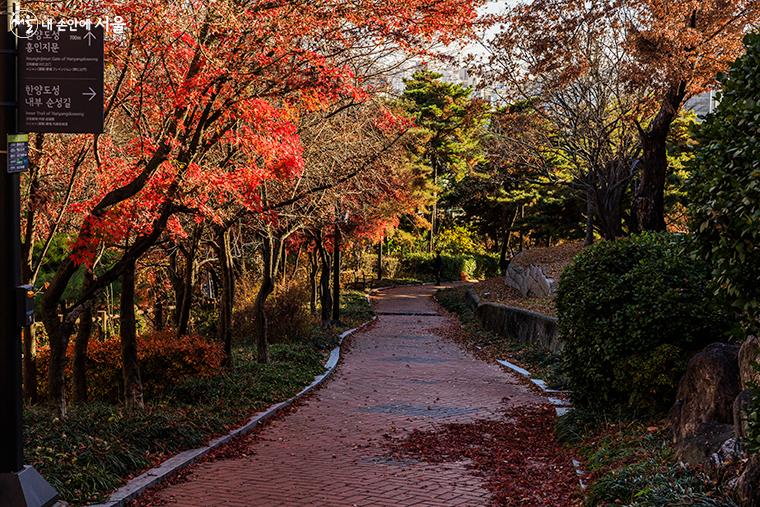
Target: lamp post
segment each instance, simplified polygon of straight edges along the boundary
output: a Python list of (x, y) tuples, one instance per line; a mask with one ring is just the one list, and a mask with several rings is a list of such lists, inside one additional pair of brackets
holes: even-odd
[(6, 10), (2, 14), (0, 33), (0, 241), (4, 242), (0, 250), (0, 507), (44, 507), (52, 505), (58, 498), (58, 492), (45, 481), (33, 467), (24, 464), (23, 449), (21, 367), (21, 329), (31, 317), (29, 287), (20, 286), (20, 199), (19, 176), (18, 172), (9, 172), (9, 163), (11, 156), (11, 141), (18, 141), (16, 129), (17, 94), (16, 85), (17, 40), (13, 30), (13, 17), (21, 8), (12, 0), (7, 0)]

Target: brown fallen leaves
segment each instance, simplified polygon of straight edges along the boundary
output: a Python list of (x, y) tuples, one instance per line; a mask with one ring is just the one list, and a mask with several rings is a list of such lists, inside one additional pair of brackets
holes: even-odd
[(533, 265), (541, 266), (547, 276), (559, 280), (564, 269), (571, 261), (573, 257), (582, 251), (584, 247), (583, 241), (573, 241), (550, 247), (532, 248), (524, 250), (515, 256), (511, 261), (516, 265), (526, 267), (532, 264)]
[(454, 423), (446, 424), (433, 431), (416, 430), (403, 440), (392, 441), (387, 445), (395, 458), (412, 458), (434, 463), (454, 462), (468, 460), (472, 468), (485, 479), (486, 487), (493, 493), (493, 506), (567, 507), (581, 505), (580, 490), (569, 452), (556, 443), (554, 436), (555, 413), (551, 405), (512, 407), (500, 420), (479, 420), (469, 423)]
[(535, 312), (553, 316), (556, 315), (556, 311), (554, 298), (550, 297), (525, 297), (516, 289), (507, 285), (503, 277), (495, 277), (478, 282), (472, 286), (473, 289), (483, 301), (492, 302), (525, 309)]

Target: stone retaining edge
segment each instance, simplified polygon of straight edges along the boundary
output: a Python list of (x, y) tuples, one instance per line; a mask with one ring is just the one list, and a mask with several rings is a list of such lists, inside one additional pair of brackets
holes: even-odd
[[(550, 404), (554, 406), (556, 415), (559, 417), (572, 410), (572, 404), (568, 401), (558, 398), (550, 396), (552, 394), (569, 393), (569, 391), (563, 391), (550, 389), (543, 380), (533, 378), (529, 371), (514, 364), (504, 359), (496, 359), (497, 363), (504, 367), (528, 380), (541, 389)], [(586, 473), (582, 468), (581, 463), (576, 459), (572, 459), (571, 461), (577, 477), (581, 491), (585, 491), (587, 486), (584, 480)]]
[(334, 372), (340, 359), (341, 347), (344, 340), (375, 321), (378, 317), (374, 316), (372, 319), (354, 328), (341, 333), (338, 338), (338, 345), (331, 350), (330, 355), (325, 365), (325, 372), (316, 376), (312, 382), (291, 398), (273, 405), (251, 417), (248, 422), (224, 435), (211, 440), (207, 446), (184, 451), (166, 460), (159, 465), (130, 480), (127, 484), (115, 491), (106, 502), (99, 504), (93, 504), (87, 507), (124, 507), (127, 502), (136, 498), (146, 491), (173, 476), (182, 469), (192, 464), (202, 457), (237, 437), (245, 435), (325, 382)]
[(465, 303), (473, 312), (475, 318), (484, 329), (505, 337), (509, 337), (519, 342), (530, 343), (556, 354), (564, 348), (564, 343), (559, 336), (557, 331), (558, 321), (556, 317), (551, 316), (518, 307), (482, 300), (470, 286), (465, 290), (464, 299)]

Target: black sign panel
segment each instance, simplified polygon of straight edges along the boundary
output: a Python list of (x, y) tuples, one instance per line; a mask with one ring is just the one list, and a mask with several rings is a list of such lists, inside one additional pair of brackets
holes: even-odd
[(19, 39), (19, 120), (18, 130), (24, 132), (79, 133), (99, 133), (103, 131), (103, 27), (71, 27), (60, 31), (55, 24), (52, 29), (37, 25), (31, 36)]
[(18, 173), (27, 171), (29, 167), (28, 148), (28, 135), (24, 134), (17, 135), (7, 135), (7, 173)]

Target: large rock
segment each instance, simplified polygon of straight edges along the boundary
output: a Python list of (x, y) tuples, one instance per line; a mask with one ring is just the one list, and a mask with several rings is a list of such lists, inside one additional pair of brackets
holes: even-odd
[(679, 384), (676, 401), (670, 414), (675, 446), (679, 459), (689, 464), (698, 464), (705, 463), (733, 433), (733, 403), (740, 390), (738, 359), (739, 346), (722, 343), (713, 343), (692, 357), (687, 365), (687, 369)]
[(718, 450), (710, 456), (707, 469), (713, 479), (718, 483), (724, 483), (736, 477), (747, 457), (747, 453), (737, 438), (730, 438), (724, 442)]
[(760, 338), (753, 336), (749, 336), (741, 346), (738, 357), (741, 385), (743, 389), (747, 389), (752, 385), (760, 387), (760, 372), (757, 368), (760, 357)]
[(523, 297), (533, 296), (538, 297), (548, 297), (553, 295), (556, 290), (556, 284), (555, 280), (547, 276), (540, 266), (532, 265), (525, 267), (515, 265), (511, 262), (507, 269), (505, 280), (507, 285), (516, 289), (520, 292)]
[(753, 454), (747, 463), (741, 475), (739, 476), (734, 489), (734, 499), (740, 507), (760, 507), (760, 454)]

